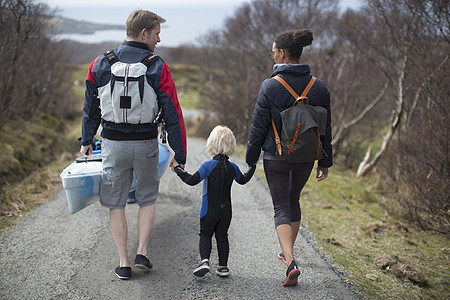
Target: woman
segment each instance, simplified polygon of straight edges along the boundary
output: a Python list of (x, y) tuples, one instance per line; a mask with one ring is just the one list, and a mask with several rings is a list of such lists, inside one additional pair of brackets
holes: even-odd
[[(281, 121), (280, 112), (292, 106), (294, 102), (293, 96), (278, 82), (272, 78), (276, 75), (282, 78), (300, 95), (312, 78), (309, 65), (298, 63), (304, 47), (310, 45), (313, 39), (313, 33), (308, 29), (284, 32), (277, 35), (272, 46), (271, 57), (275, 60), (274, 70), (271, 76), (262, 83), (258, 96), (252, 119), (252, 124), (249, 135), (246, 157), (246, 161), (249, 166), (255, 165), (259, 159), (261, 148), (264, 152), (263, 159), (264, 168), (273, 203), (274, 210), (276, 231), (282, 252), (277, 256), (287, 264), (286, 278), (282, 286), (296, 285), (300, 271), (293, 255), (293, 248), (299, 229), (301, 217), (301, 213), (299, 201), (300, 193), (307, 181), (314, 165), (314, 161), (303, 163), (290, 163), (275, 155), (277, 150), (274, 133), (271, 123), (271, 118), (273, 118), (277, 131), (281, 132)], [(329, 90), (321, 80), (317, 79), (308, 94), (309, 104), (324, 107), (327, 111), (326, 135), (321, 137), (324, 154), (324, 158), (318, 162), (316, 179), (320, 181), (328, 177), (328, 168), (332, 166), (331, 123), (330, 98)]]

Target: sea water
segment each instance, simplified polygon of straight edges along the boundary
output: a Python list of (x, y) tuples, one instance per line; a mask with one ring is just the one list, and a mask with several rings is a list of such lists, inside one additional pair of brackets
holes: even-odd
[(92, 33), (88, 34), (57, 34), (52, 37), (52, 40), (56, 41), (67, 40), (71, 40), (82, 43), (90, 43), (88, 44), (94, 43), (113, 42), (122, 43), (126, 38), (126, 34), (124, 29), (122, 30), (106, 30), (96, 31)]

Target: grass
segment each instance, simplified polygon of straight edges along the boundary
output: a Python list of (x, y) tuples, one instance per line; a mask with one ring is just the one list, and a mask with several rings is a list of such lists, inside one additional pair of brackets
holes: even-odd
[[(324, 182), (317, 182), (312, 175), (301, 196), (303, 226), (307, 227), (313, 233), (317, 247), (327, 256), (331, 257), (337, 267), (344, 271), (350, 281), (369, 299), (447, 299), (450, 295), (450, 274), (448, 265), (450, 252), (450, 246), (448, 237), (442, 234), (422, 231), (398, 218), (391, 216), (381, 207), (382, 198), (368, 189), (368, 183), (362, 180), (357, 180), (352, 176), (331, 169), (330, 176)], [(394, 258), (398, 260), (397, 266), (407, 265), (420, 272), (424, 275), (426, 282), (419, 284), (414, 284), (411, 280), (399, 278), (391, 272), (392, 268), (384, 270), (375, 264), (377, 258)]]
[(89, 64), (85, 64), (83, 65), (78, 65), (75, 70), (72, 76), (73, 84), (72, 90), (73, 94), (77, 99), (81, 99), (80, 102), (82, 106), (85, 90), (85, 80), (87, 73), (89, 69)]
[[(39, 205), (52, 198), (52, 193), (61, 186), (59, 175), (61, 171), (74, 157), (79, 148), (79, 143), (77, 139), (80, 135), (80, 119), (74, 121), (64, 120), (50, 114), (43, 114), (31, 120), (23, 120), (11, 121), (0, 128), (0, 167), (0, 232), (3, 232), (15, 224), (25, 215)], [(84, 81), (89, 65), (83, 65), (76, 68), (71, 79), (73, 80), (72, 94), (79, 100), (80, 117), (84, 93)]]
[(52, 194), (56, 189), (61, 187), (59, 176), (59, 171), (73, 159), (72, 153), (77, 146), (75, 133), (69, 131), (65, 136), (60, 133), (65, 131), (59, 120), (52, 116), (44, 115), (29, 122), (23, 121), (3, 126), (0, 131), (0, 139), (2, 147), (8, 151), (0, 151), (0, 171), (2, 175), (0, 195), (0, 232), (4, 231), (15, 224), (25, 215), (39, 205), (52, 198)]
[(202, 82), (201, 83), (200, 73), (198, 67), (192, 66), (188, 66), (175, 64), (170, 66), (170, 69), (176, 85), (179, 102), (183, 109), (193, 109), (197, 108), (201, 100), (200, 93)]
[(25, 216), (30, 212), (32, 212), (35, 208), (53, 198), (54, 192), (61, 187), (61, 181), (59, 177), (60, 171), (73, 159), (70, 155), (64, 154), (59, 156), (57, 160), (48, 165), (41, 168), (30, 173), (22, 182), (9, 185), (5, 188), (1, 197), (2, 198), (0, 208), (1, 213), (0, 218), (0, 233), (4, 233), (10, 228), (15, 225)]

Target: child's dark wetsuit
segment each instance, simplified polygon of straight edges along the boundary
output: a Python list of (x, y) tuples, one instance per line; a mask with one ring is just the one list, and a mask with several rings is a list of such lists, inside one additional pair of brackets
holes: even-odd
[(231, 186), (234, 179), (240, 184), (246, 184), (251, 178), (254, 173), (256, 167), (252, 166), (245, 174), (242, 174), (237, 165), (228, 161), (228, 156), (222, 154), (218, 154), (210, 161), (205, 161), (195, 174), (191, 175), (179, 167), (174, 168), (177, 174), (186, 184), (195, 185), (204, 180), (202, 196), (202, 203), (200, 215), (200, 243), (199, 243), (201, 259), (209, 259), (211, 251), (211, 239), (213, 234), (215, 234), (217, 245), (220, 266), (227, 266), (229, 251), (229, 245), (227, 232), (232, 218), (231, 197)]

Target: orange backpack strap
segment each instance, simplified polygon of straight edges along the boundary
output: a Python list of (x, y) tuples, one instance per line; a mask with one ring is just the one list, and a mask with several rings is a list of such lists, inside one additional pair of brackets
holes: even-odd
[(300, 96), (296, 93), (284, 79), (277, 75), (272, 78), (274, 79), (281, 83), (291, 94), (298, 102), (300, 100)]
[(308, 104), (308, 100), (306, 96), (311, 88), (314, 84), (317, 78), (313, 76), (304, 90), (301, 96), (298, 96), (298, 95), (289, 85), (286, 81), (279, 76), (278, 75), (273, 77), (273, 78), (279, 82), (290, 92), (292, 96), (296, 99), (293, 105), (294, 107), (297, 103), (301, 103), (305, 100)]
[(296, 132), (295, 130), (294, 136), (290, 145), (288, 149), (288, 154), (290, 154), (294, 151), (292, 150), (298, 137), (299, 132), (301, 127), (301, 123), (298, 123), (297, 127), (296, 128)]
[(277, 131), (276, 128), (273, 118), (271, 116), (271, 120), (275, 136), (275, 140), (280, 157), (282, 154), (282, 148), (280, 143), (280, 139)]

